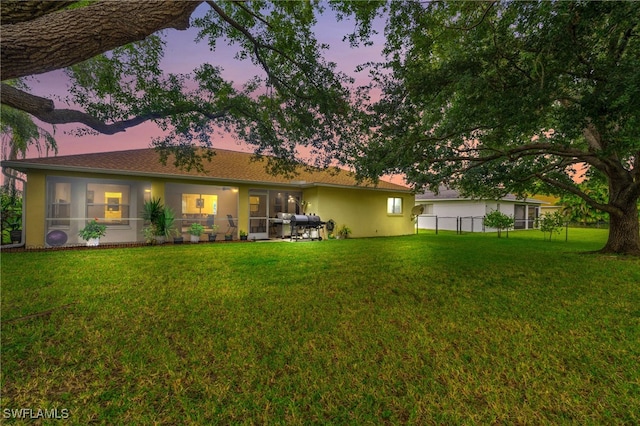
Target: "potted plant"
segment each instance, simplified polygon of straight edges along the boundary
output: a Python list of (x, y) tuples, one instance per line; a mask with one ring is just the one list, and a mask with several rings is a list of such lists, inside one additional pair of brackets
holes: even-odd
[(22, 238), (22, 225), (21, 216), (15, 215), (7, 218), (5, 221), (6, 226), (9, 230), (10, 239), (12, 243), (19, 243)]
[(225, 235), (225, 241), (229, 241), (233, 240), (233, 234), (231, 232), (227, 232)]
[(211, 227), (211, 231), (209, 234), (208, 240), (213, 243), (216, 239), (217, 235), (218, 225), (212, 225)]
[(188, 232), (191, 236), (191, 242), (194, 243), (198, 243), (202, 234), (204, 231), (204, 226), (199, 223), (193, 223), (188, 230)]
[(345, 225), (343, 225), (338, 231), (338, 237), (342, 239), (345, 239), (349, 237), (349, 236), (352, 232), (350, 228)]
[(106, 225), (100, 224), (99, 225), (97, 217), (96, 219), (90, 221), (79, 233), (79, 235), (82, 239), (86, 241), (86, 246), (98, 246), (100, 237), (104, 236), (106, 233)]
[(239, 231), (240, 239), (246, 241), (248, 239), (248, 235), (246, 231), (242, 230)]
[(155, 226), (153, 225), (148, 225), (143, 228), (143, 233), (144, 239), (147, 244), (154, 244), (157, 242), (156, 237), (156, 233)]

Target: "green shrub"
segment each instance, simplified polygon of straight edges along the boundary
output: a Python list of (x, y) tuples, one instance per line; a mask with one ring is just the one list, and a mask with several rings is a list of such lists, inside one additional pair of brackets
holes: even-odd
[(498, 238), (500, 238), (502, 230), (511, 228), (514, 224), (514, 218), (496, 210), (494, 210), (486, 215), (484, 219), (484, 226), (492, 228), (496, 228), (498, 232)]
[(546, 241), (546, 234), (549, 233), (549, 240), (550, 242), (554, 233), (560, 233), (565, 223), (565, 220), (561, 212), (557, 211), (553, 213), (547, 213), (536, 219), (536, 224), (543, 233)]

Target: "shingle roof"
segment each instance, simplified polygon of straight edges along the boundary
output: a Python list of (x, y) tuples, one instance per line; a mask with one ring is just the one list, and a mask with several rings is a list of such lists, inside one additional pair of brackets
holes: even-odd
[[(418, 193), (415, 197), (416, 201), (437, 200), (468, 200), (472, 198), (468, 197), (462, 197), (459, 191), (445, 187), (440, 187), (437, 194), (431, 191), (426, 190), (422, 193)], [(525, 201), (531, 203), (543, 203), (543, 201), (537, 200), (532, 198), (528, 198), (525, 200), (519, 199), (513, 194), (508, 194), (503, 197), (499, 200), (510, 201)]]
[(171, 157), (164, 166), (159, 160), (159, 155), (153, 148), (122, 151), (84, 154), (8, 161), (2, 161), (2, 167), (7, 166), (22, 171), (37, 169), (147, 176), (162, 177), (190, 178), (240, 183), (269, 183), (302, 187), (313, 186), (331, 186), (367, 188), (411, 192), (408, 187), (380, 180), (377, 185), (364, 182), (358, 184), (353, 174), (347, 171), (315, 169), (308, 171), (300, 167), (297, 175), (292, 178), (269, 174), (266, 170), (266, 160), (252, 161), (253, 155), (249, 153), (217, 149), (211, 161), (203, 160), (203, 172), (194, 169), (187, 171), (173, 166)]

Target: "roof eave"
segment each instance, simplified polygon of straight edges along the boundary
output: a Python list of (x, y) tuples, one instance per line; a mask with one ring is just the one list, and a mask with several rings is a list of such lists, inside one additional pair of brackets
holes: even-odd
[(518, 200), (516, 199), (506, 199), (490, 200), (484, 199), (462, 198), (416, 198), (416, 202), (421, 202), (423, 201), (428, 202), (439, 201), (437, 202), (444, 201), (471, 201), (486, 202), (486, 201), (503, 202), (523, 203), (532, 204), (545, 204), (542, 201), (533, 199)]
[(378, 191), (391, 192), (395, 192), (412, 193), (412, 190), (409, 188), (404, 189), (400, 187), (401, 188), (384, 188), (373, 186), (349, 185), (345, 185), (326, 183), (309, 183), (304, 187), (327, 187), (331, 188), (354, 189), (371, 190)]
[(360, 189), (390, 192), (412, 192), (408, 187), (406, 190), (400, 189), (346, 185), (312, 182), (276, 182), (253, 180), (249, 180), (222, 178), (207, 176), (198, 176), (167, 173), (156, 173), (114, 169), (98, 169), (89, 167), (30, 163), (7, 161), (2, 161), (0, 165), (6, 167), (25, 173), (29, 170), (44, 170), (62, 172), (85, 173), (108, 175), (123, 175), (152, 178), (169, 178), (183, 180), (189, 180), (215, 182), (227, 184), (272, 185), (301, 189), (316, 187), (327, 187), (349, 189)]

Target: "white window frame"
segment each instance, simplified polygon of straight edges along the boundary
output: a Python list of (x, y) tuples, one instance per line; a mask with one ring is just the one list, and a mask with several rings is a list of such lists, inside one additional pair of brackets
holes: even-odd
[[(387, 214), (390, 215), (402, 215), (403, 213), (403, 198), (401, 197), (388, 197), (387, 202)], [(399, 210), (398, 212), (398, 208), (399, 206)]]

